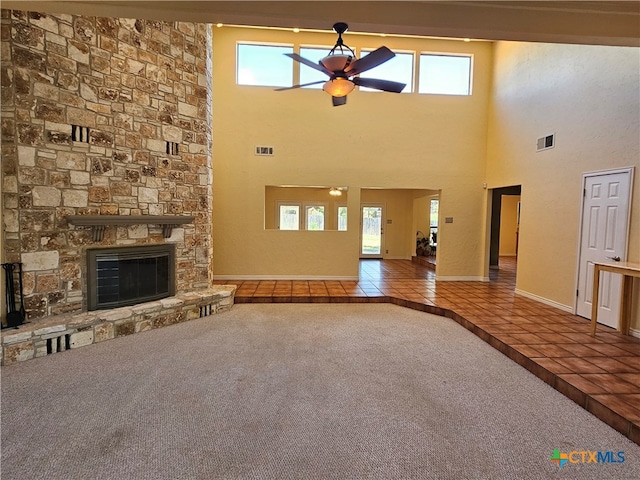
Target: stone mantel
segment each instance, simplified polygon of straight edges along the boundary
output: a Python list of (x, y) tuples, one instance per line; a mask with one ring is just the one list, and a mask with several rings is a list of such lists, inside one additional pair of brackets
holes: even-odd
[(195, 216), (161, 215), (68, 215), (67, 218), (68, 223), (78, 226), (91, 226), (93, 233), (93, 240), (97, 242), (102, 240), (105, 226), (117, 226), (128, 225), (151, 224), (162, 225), (163, 229), (163, 237), (167, 238), (171, 236), (172, 228), (186, 223), (190, 223), (194, 221)]

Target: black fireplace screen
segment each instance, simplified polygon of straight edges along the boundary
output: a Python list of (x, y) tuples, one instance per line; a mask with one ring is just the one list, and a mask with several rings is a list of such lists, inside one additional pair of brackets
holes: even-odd
[(112, 308), (137, 304), (171, 296), (175, 294), (175, 252), (174, 245), (156, 245), (152, 246), (108, 248), (104, 249), (91, 249), (87, 251), (88, 285), (88, 310), (94, 310)]

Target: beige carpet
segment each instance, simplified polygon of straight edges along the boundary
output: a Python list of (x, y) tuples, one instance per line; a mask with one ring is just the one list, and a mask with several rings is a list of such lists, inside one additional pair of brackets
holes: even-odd
[[(640, 478), (640, 448), (451, 320), (391, 305), (327, 304), (235, 305), (230, 312), (2, 368), (2, 480), (65, 479), (383, 479), (408, 478), (447, 479)], [(560, 469), (549, 460), (554, 449), (624, 452), (625, 463), (568, 464)]]

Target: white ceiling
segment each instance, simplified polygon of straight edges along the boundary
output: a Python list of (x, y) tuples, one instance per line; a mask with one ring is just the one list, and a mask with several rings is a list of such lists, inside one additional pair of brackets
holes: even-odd
[(484, 39), (633, 46), (640, 46), (640, 4), (637, 0), (629, 1), (277, 1), (126, 1), (119, 0), (31, 1), (3, 1), (2, 8), (37, 11), (45, 13), (65, 13), (171, 21), (178, 20), (198, 22), (331, 30), (333, 23), (340, 21), (348, 23), (351, 31)]

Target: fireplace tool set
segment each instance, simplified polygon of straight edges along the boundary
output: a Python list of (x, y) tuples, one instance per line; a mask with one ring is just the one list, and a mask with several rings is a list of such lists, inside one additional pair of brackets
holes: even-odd
[[(26, 314), (24, 306), (23, 286), (22, 263), (3, 263), (2, 266), (5, 271), (5, 284), (6, 306), (7, 310), (6, 319), (6, 325), (1, 328), (16, 328), (25, 322)], [(20, 309), (16, 307), (15, 275), (16, 267), (18, 272), (18, 281), (20, 300)]]

